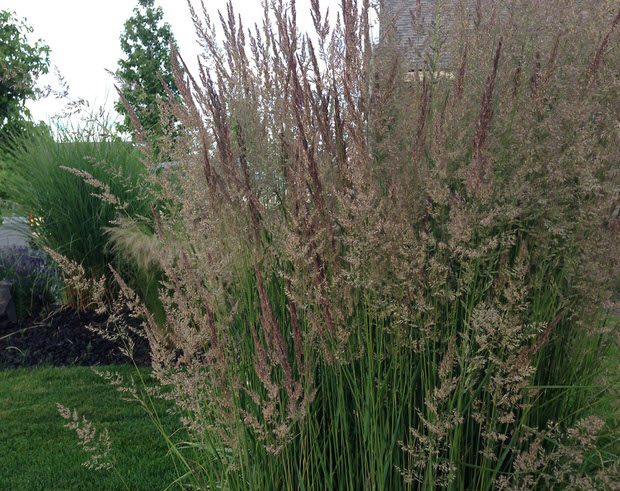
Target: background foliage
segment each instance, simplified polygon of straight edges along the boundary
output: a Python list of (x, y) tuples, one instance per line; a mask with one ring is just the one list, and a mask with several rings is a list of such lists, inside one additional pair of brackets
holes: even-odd
[[(32, 126), (29, 122), (29, 112), (25, 104), (26, 100), (36, 97), (40, 93), (35, 86), (36, 81), (39, 76), (48, 72), (50, 48), (41, 40), (31, 43), (26, 36), (32, 32), (32, 28), (25, 21), (17, 19), (10, 11), (0, 10), (0, 147), (6, 142), (9, 134), (23, 132)], [(0, 199), (6, 198), (5, 189), (6, 169), (0, 152)]]
[[(141, 294), (152, 288), (151, 295), (156, 296), (156, 282), (151, 285), (151, 272), (139, 269), (132, 261), (123, 261), (117, 253), (106, 245), (108, 241), (105, 228), (113, 224), (119, 217), (131, 215), (136, 218), (152, 214), (148, 190), (138, 184), (138, 177), (146, 170), (135, 148), (115, 135), (105, 122), (93, 122), (79, 130), (59, 129), (55, 136), (46, 128), (38, 128), (28, 133), (12, 138), (5, 148), (5, 160), (10, 171), (7, 192), (10, 200), (17, 203), (35, 218), (32, 228), (35, 243), (40, 247), (50, 248), (77, 262), (91, 278), (107, 275), (109, 263), (114, 263), (127, 275), (131, 284), (141, 284)], [(101, 198), (113, 194), (117, 201), (108, 202)], [(70, 295), (70, 299), (74, 302), (80, 298)], [(112, 291), (106, 296), (112, 299)]]
[(0, 13), (0, 144), (5, 140), (8, 132), (21, 130), (29, 116), (29, 112), (25, 105), (26, 100), (37, 96), (39, 92), (34, 85), (39, 76), (48, 72), (50, 48), (40, 40), (33, 43), (26, 38), (33, 30), (24, 20), (17, 20), (11, 12), (3, 10)]
[(17, 317), (20, 321), (38, 313), (50, 306), (59, 302), (62, 294), (62, 284), (59, 270), (42, 251), (32, 251), (29, 247), (0, 248), (0, 280), (9, 280), (12, 284), (12, 297), (15, 304)]
[[(162, 85), (162, 79), (174, 95), (178, 94), (170, 64), (170, 44), (175, 42), (169, 23), (163, 22), (163, 8), (154, 6), (154, 0), (140, 0), (133, 12), (133, 16), (127, 20), (120, 41), (125, 57), (118, 61), (119, 67), (115, 74), (122, 80), (121, 92), (137, 113), (145, 130), (151, 133), (155, 141), (164, 134), (160, 122), (160, 112), (157, 101), (158, 97), (169, 98)], [(117, 101), (115, 106), (118, 112), (124, 116), (124, 123), (118, 126), (120, 131), (131, 132), (132, 128), (130, 117), (122, 101)]]

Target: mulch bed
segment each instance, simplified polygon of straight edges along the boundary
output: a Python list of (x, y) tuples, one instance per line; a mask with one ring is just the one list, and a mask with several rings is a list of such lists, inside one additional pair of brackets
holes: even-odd
[[(129, 364), (133, 362), (119, 350), (119, 343), (107, 340), (85, 327), (90, 324), (105, 329), (107, 316), (88, 312), (78, 312), (68, 307), (63, 306), (17, 324), (0, 329), (0, 368), (30, 367), (40, 365), (63, 366), (88, 366)], [(150, 365), (150, 352), (148, 343), (144, 338), (132, 335), (135, 344), (134, 361), (141, 366)], [(137, 326), (140, 322), (129, 318), (128, 323)]]

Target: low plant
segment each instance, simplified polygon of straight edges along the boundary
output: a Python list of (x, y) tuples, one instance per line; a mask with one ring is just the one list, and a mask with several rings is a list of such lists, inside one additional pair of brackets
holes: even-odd
[(57, 266), (45, 253), (25, 247), (0, 248), (0, 280), (8, 280), (12, 285), (12, 296), (15, 304), (17, 317), (21, 320), (29, 317), (54, 304), (59, 302), (62, 296), (62, 286), (61, 273)]

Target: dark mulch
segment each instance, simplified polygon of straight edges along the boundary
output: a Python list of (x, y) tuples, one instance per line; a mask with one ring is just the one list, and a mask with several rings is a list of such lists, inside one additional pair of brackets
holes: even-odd
[[(57, 308), (16, 325), (0, 328), (0, 368), (11, 368), (35, 366), (45, 364), (55, 366), (90, 366), (120, 364), (130, 364), (133, 362), (119, 351), (120, 343), (109, 341), (88, 329), (86, 325), (94, 325), (102, 328), (106, 327), (106, 316), (89, 312), (78, 312), (66, 306)], [(150, 366), (150, 355), (148, 343), (144, 338), (132, 335), (135, 344), (134, 359), (139, 366)], [(127, 323), (138, 327), (139, 322), (130, 318)]]

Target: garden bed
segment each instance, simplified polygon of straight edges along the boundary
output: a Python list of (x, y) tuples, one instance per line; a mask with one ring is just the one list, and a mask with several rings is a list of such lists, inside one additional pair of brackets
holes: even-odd
[[(107, 317), (93, 312), (80, 312), (65, 306), (61, 306), (12, 326), (0, 329), (0, 368), (13, 368), (43, 365), (62, 366), (88, 366), (130, 364), (132, 360), (122, 353), (120, 343), (107, 340), (87, 327), (91, 326), (106, 330)], [(132, 338), (135, 344), (134, 357), (135, 363), (140, 366), (150, 366), (149, 341), (133, 334)], [(127, 322), (137, 327), (139, 321), (130, 318)]]

